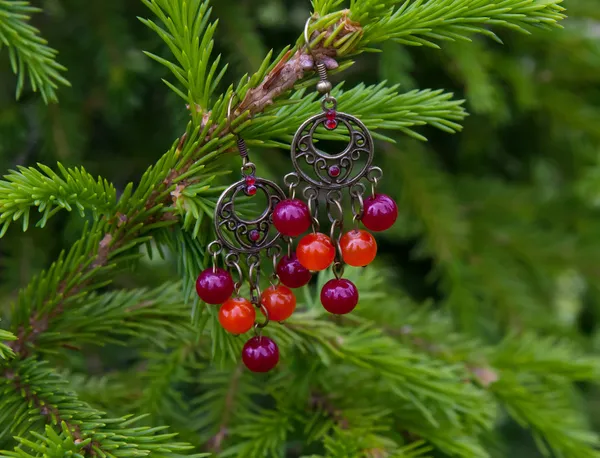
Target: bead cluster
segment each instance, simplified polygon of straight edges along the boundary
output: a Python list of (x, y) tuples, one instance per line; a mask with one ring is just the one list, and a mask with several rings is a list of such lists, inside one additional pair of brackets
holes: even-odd
[[(337, 250), (329, 236), (315, 231), (301, 238), (294, 253), (282, 256), (277, 264), (275, 274), (281, 283), (269, 287), (263, 291), (260, 297), (261, 310), (266, 310), (270, 320), (280, 322), (290, 317), (296, 308), (296, 297), (290, 288), (299, 288), (309, 283), (312, 277), (312, 272), (325, 270), (333, 264)], [(197, 294), (206, 304), (220, 305), (218, 316), (219, 323), (226, 331), (237, 335), (246, 333), (254, 327), (256, 319), (256, 309), (248, 299), (234, 295), (236, 288), (231, 273), (218, 267), (212, 267), (201, 272), (196, 283)], [(312, 225), (312, 218), (307, 205), (299, 199), (287, 199), (280, 202), (274, 209), (274, 226), (281, 234), (290, 237), (296, 237), (307, 231)], [(320, 299), (323, 306), (329, 313), (341, 315), (351, 312), (357, 306), (359, 295), (356, 286), (348, 279), (336, 278), (327, 282), (321, 289)], [(339, 243), (344, 263), (353, 266), (366, 266), (374, 260), (377, 250), (376, 242), (373, 236), (365, 230), (354, 229), (342, 235)], [(247, 341), (242, 352), (242, 361), (253, 372), (266, 372), (278, 365), (279, 351), (275, 341), (265, 336), (255, 336)], [(397, 206), (391, 198), (381, 193), (365, 200), (363, 223), (371, 231), (382, 231), (392, 227), (397, 217)]]
[[(204, 270), (199, 276), (196, 283), (196, 290), (200, 298), (208, 304), (221, 305), (218, 315), (219, 324), (227, 331), (236, 335), (243, 334), (249, 331), (255, 326), (256, 318), (256, 309), (248, 299), (234, 295), (235, 287), (231, 274), (217, 267)], [(263, 291), (260, 297), (260, 304), (262, 313), (268, 316), (269, 320), (280, 322), (290, 317), (296, 308), (296, 296), (285, 283), (271, 286)], [(254, 372), (266, 372), (275, 367), (279, 359), (278, 347), (273, 340), (263, 336), (255, 336), (246, 342), (242, 354), (242, 358), (246, 366)], [(291, 276), (283, 278), (292, 278), (291, 284), (297, 285), (299, 277), (295, 277), (294, 261), (289, 259), (284, 262), (280, 262), (278, 268), (287, 269)], [(300, 266), (300, 275), (308, 276), (307, 283), (310, 279), (310, 272), (302, 273), (304, 267)]]
[[(277, 272), (282, 283), (292, 288), (303, 286), (310, 281), (312, 271), (322, 271), (333, 265), (336, 255), (336, 246), (328, 235), (318, 232), (313, 232), (302, 237), (298, 243), (295, 255), (283, 257), (277, 266)], [(284, 236), (297, 237), (307, 230), (312, 225), (312, 218), (308, 206), (300, 199), (286, 199), (279, 203), (274, 209), (274, 223), (277, 230)], [(353, 229), (340, 236), (339, 245), (343, 262), (350, 266), (363, 267), (371, 263), (375, 258), (377, 251), (377, 244), (372, 234), (365, 230)], [(328, 312), (341, 315), (351, 312), (358, 303), (359, 296), (357, 288), (349, 279), (334, 278), (322, 287), (320, 297), (322, 305)], [(362, 221), (365, 227), (375, 232), (387, 230), (393, 225), (397, 218), (398, 212), (396, 203), (388, 196), (381, 193), (365, 199)]]

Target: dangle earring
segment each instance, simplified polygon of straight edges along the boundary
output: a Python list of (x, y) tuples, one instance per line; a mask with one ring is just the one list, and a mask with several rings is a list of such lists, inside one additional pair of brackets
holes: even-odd
[[(281, 248), (278, 243), (282, 235), (273, 228), (273, 209), (285, 199), (285, 194), (278, 185), (271, 181), (256, 176), (256, 165), (249, 160), (247, 147), (243, 139), (237, 136), (238, 150), (242, 159), (241, 180), (228, 187), (219, 197), (214, 213), (214, 227), (217, 239), (209, 244), (208, 251), (213, 259), (213, 265), (200, 273), (196, 283), (196, 290), (200, 298), (208, 304), (221, 304), (218, 316), (221, 327), (233, 334), (243, 334), (254, 328), (256, 335), (245, 343), (242, 353), (242, 361), (252, 372), (267, 372), (277, 365), (279, 358), (278, 346), (272, 339), (261, 335), (261, 330), (271, 321), (281, 321), (290, 317), (296, 306), (296, 299), (290, 288), (280, 284), (277, 269)], [(239, 204), (252, 198), (259, 192), (263, 193), (267, 202), (266, 207), (256, 219), (249, 219), (238, 213)], [(260, 285), (261, 271), (261, 258), (265, 255), (272, 261), (274, 272), (271, 278), (271, 286), (261, 293)], [(249, 299), (240, 296), (240, 290), (244, 282), (243, 263), (246, 267), (247, 275), (246, 279), (249, 286)], [(220, 254), (224, 259), (226, 270), (217, 266)], [(264, 316), (263, 322), (257, 322), (256, 309), (260, 310)], [(228, 120), (231, 114), (232, 95), (228, 108)], [(235, 283), (231, 273), (238, 277)]]
[[(312, 227), (312, 233), (304, 236), (298, 243), (295, 256), (281, 259), (278, 269), (290, 274), (295, 280), (301, 270), (320, 271), (332, 266), (335, 277), (324, 285), (320, 294), (322, 304), (327, 311), (336, 314), (350, 313), (358, 303), (358, 290), (352, 282), (343, 278), (344, 265), (357, 266), (366, 266), (374, 260), (377, 250), (376, 242), (371, 233), (358, 227), (360, 221), (366, 229), (376, 232), (388, 229), (395, 223), (398, 214), (397, 205), (389, 196), (376, 193), (376, 187), (382, 176), (382, 169), (372, 166), (374, 146), (371, 134), (362, 122), (354, 116), (337, 111), (337, 101), (331, 94), (332, 84), (328, 81), (326, 67), (312, 52), (308, 30), (312, 17), (305, 24), (304, 34), (307, 50), (311, 55), (320, 79), (316, 86), (318, 93), (325, 95), (321, 102), (322, 112), (306, 120), (297, 130), (291, 146), (291, 158), (295, 171), (285, 176), (290, 196), (275, 207), (273, 221), (277, 230), (284, 236), (297, 237)], [(343, 151), (331, 153), (321, 151), (315, 144), (315, 136), (317, 129), (322, 127), (322, 133), (333, 133), (341, 128), (346, 129), (350, 142)], [(355, 228), (344, 233), (343, 190), (349, 193)], [(329, 236), (319, 230), (318, 210), (320, 197), (324, 199), (330, 225)], [(295, 197), (297, 188), (302, 188), (302, 194), (307, 203)], [(366, 188), (363, 181), (371, 182), (370, 196), (365, 197)], [(287, 284), (288, 278), (282, 274), (281, 281)]]

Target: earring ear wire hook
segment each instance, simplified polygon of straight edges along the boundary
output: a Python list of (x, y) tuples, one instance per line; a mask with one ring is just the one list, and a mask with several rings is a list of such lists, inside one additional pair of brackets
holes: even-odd
[[(236, 132), (231, 132), (235, 135), (238, 150), (239, 154), (242, 159), (242, 174), (247, 175), (253, 175), (255, 172), (255, 166), (249, 159), (249, 154), (247, 146), (243, 138)], [(229, 99), (227, 110), (227, 118), (229, 122), (229, 125), (231, 125), (231, 114), (232, 104), (234, 97), (240, 100), (235, 90), (233, 90), (231, 95)]]
[(327, 76), (327, 69), (325, 65), (319, 60), (318, 60), (311, 47), (309, 33), (308, 33), (310, 25), (313, 19), (313, 16), (310, 16), (307, 20), (305, 24), (304, 31), (304, 39), (306, 44), (306, 48), (313, 60), (313, 65), (316, 69), (318, 73), (320, 80), (316, 86), (317, 91), (322, 94), (326, 94), (326, 99), (331, 99), (330, 93), (332, 89), (332, 85)]
[(316, 67), (317, 63), (317, 59), (312, 50), (310, 43), (309, 33), (308, 33), (310, 25), (313, 19), (313, 16), (310, 16), (307, 20), (305, 24), (304, 31), (304, 38), (307, 50), (313, 59), (313, 63)]

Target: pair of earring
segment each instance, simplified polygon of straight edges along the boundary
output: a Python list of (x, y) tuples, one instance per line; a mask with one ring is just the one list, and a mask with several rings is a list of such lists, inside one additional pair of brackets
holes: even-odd
[[(324, 96), (321, 102), (322, 112), (306, 120), (297, 130), (291, 146), (291, 156), (294, 172), (285, 176), (284, 181), (289, 190), (288, 197), (275, 182), (256, 176), (256, 165), (250, 161), (245, 143), (239, 136), (237, 142), (242, 161), (241, 180), (228, 187), (219, 198), (214, 213), (214, 227), (217, 239), (207, 246), (214, 264), (199, 274), (196, 284), (197, 295), (208, 304), (220, 305), (219, 321), (225, 330), (234, 334), (243, 334), (254, 328), (256, 334), (246, 342), (242, 351), (242, 361), (252, 372), (267, 372), (276, 366), (279, 360), (279, 349), (272, 339), (261, 335), (261, 330), (271, 321), (281, 322), (291, 316), (296, 306), (296, 299), (291, 289), (302, 287), (310, 282), (313, 273), (332, 267), (335, 278), (325, 284), (320, 292), (321, 303), (328, 312), (342, 315), (350, 312), (358, 305), (359, 294), (355, 285), (343, 276), (345, 265), (361, 267), (373, 262), (377, 252), (377, 244), (371, 233), (359, 228), (359, 223), (372, 232), (386, 231), (395, 223), (398, 214), (397, 205), (389, 196), (377, 193), (376, 188), (382, 176), (382, 169), (373, 166), (374, 146), (371, 134), (361, 121), (353, 116), (337, 111), (337, 101), (331, 94), (332, 84), (328, 81), (326, 68), (312, 53), (308, 36), (309, 18), (304, 36), (320, 79), (316, 88)], [(323, 139), (343, 126), (350, 141), (343, 151), (331, 154), (321, 151), (315, 144), (315, 136)], [(236, 211), (236, 202), (253, 198), (260, 190), (268, 203), (258, 218), (246, 219)], [(265, 256), (274, 263), (269, 287), (260, 292), (261, 260)], [(348, 192), (354, 228), (344, 233), (344, 191)], [(330, 224), (329, 235), (320, 231), (319, 207), (324, 205)], [(245, 277), (249, 287), (249, 299), (239, 296)], [(309, 230), (313, 230), (301, 238), (294, 251), (292, 240)], [(287, 246), (287, 254), (282, 256), (281, 239)], [(264, 315), (264, 320), (257, 322), (257, 309)], [(217, 267), (220, 255), (226, 268)], [(364, 181), (371, 183), (368, 196)], [(297, 190), (302, 192), (303, 200), (296, 197)], [(229, 103), (229, 118), (232, 98)]]

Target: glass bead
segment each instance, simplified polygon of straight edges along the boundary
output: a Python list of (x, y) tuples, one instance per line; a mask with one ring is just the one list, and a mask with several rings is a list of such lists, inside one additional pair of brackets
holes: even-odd
[(319, 271), (327, 269), (333, 262), (335, 255), (335, 248), (329, 237), (321, 233), (311, 233), (303, 237), (299, 243), (296, 252), (297, 257), (300, 263), (307, 269), (313, 271)]
[(244, 298), (238, 297), (229, 299), (220, 307), (218, 318), (221, 325), (225, 330), (233, 334), (242, 334), (251, 330), (254, 324), (256, 316), (256, 311), (250, 301)]
[(369, 232), (362, 230), (351, 230), (343, 235), (340, 240), (340, 245), (344, 262), (350, 266), (361, 267), (368, 265), (375, 259), (377, 251), (377, 244), (374, 238)]

